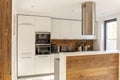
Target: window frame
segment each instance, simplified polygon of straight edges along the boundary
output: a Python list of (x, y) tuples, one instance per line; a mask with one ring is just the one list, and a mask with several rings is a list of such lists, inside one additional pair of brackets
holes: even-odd
[(104, 50), (108, 49), (107, 48), (107, 44), (106, 46), (107, 40), (107, 23), (117, 21), (117, 18), (112, 19), (106, 20), (104, 22)]

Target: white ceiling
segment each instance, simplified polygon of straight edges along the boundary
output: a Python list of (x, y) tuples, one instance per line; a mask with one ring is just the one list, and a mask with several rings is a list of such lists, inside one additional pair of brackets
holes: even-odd
[[(14, 6), (18, 12), (24, 12), (22, 11), (26, 12), (39, 13), (40, 15), (49, 16), (55, 17), (57, 18), (61, 18), (76, 19), (81, 19), (81, 3), (89, 0), (14, 0), (15, 2), (14, 4), (16, 5)], [(96, 2), (96, 15), (97, 19), (111, 15), (117, 14), (120, 13), (120, 0), (90, 0), (88, 1), (92, 1)]]

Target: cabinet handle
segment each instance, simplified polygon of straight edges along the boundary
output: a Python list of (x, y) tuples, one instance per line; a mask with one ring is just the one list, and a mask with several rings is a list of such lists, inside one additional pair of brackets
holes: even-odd
[(33, 57), (22, 57), (22, 59), (28, 59)]
[(50, 56), (37, 56), (40, 58), (48, 57)]
[(22, 23), (19, 25), (29, 25), (34, 26), (32, 23)]
[(31, 54), (33, 53), (22, 53), (22, 55), (26, 55)]

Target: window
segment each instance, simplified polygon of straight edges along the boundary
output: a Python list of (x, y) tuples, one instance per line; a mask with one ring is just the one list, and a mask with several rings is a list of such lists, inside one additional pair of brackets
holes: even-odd
[(104, 34), (105, 38), (104, 36), (105, 42), (105, 47), (104, 45), (105, 50), (117, 50), (117, 20), (115, 19), (111, 19), (113, 20), (106, 20), (105, 23), (105, 30), (104, 28), (105, 33), (104, 31), (105, 35)]

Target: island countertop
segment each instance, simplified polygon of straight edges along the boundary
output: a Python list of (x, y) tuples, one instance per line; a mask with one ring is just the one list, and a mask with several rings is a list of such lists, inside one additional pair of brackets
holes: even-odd
[(61, 56), (71, 56), (84, 55), (94, 55), (105, 54), (109, 54), (120, 53), (120, 51), (114, 50), (116, 51), (88, 51), (76, 52), (62, 52), (58, 53), (60, 57)]
[(120, 52), (118, 51), (84, 51), (82, 52), (61, 52), (55, 56), (59, 56), (56, 58), (59, 58), (59, 80), (67, 80), (66, 77), (67, 63), (67, 57), (71, 57), (82, 56), (87, 56), (94, 55), (92, 56), (96, 55), (100, 56), (98, 55), (109, 54), (117, 54), (115, 53), (119, 54)]

